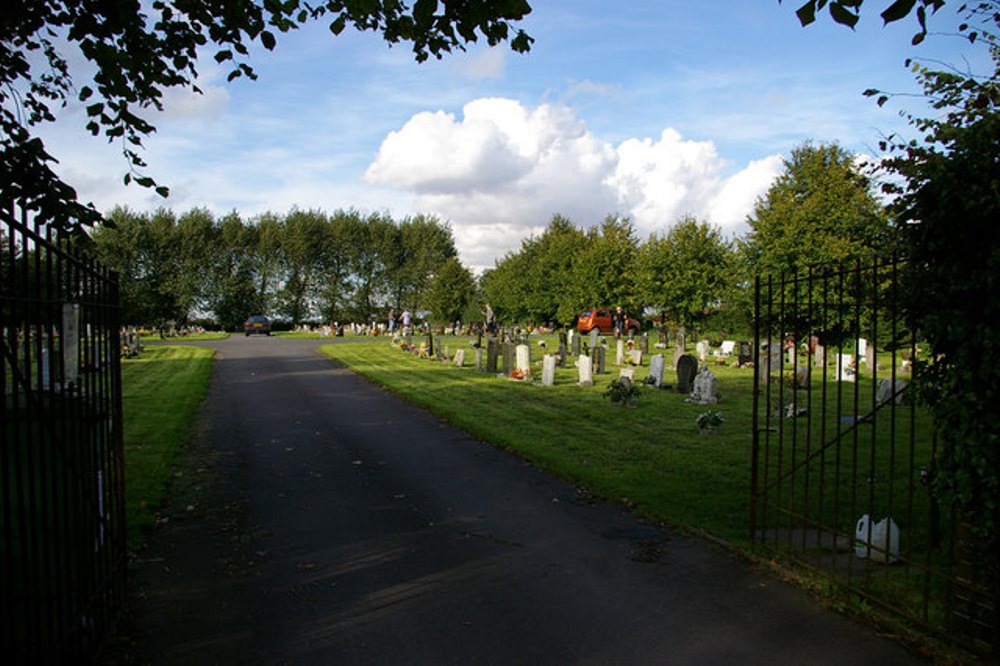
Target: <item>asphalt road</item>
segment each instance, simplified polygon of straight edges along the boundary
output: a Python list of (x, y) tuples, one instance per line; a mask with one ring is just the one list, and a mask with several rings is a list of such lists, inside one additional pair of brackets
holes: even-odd
[(191, 451), (187, 454), (163, 523), (131, 574), (135, 593), (128, 662), (160, 664), (877, 664), (884, 666), (918, 661), (901, 646), (818, 605), (804, 593), (758, 571), (726, 551), (701, 540), (639, 522), (620, 507), (599, 502), (378, 389), (314, 352), (317, 341), (235, 337), (207, 344), (218, 350), (216, 370)]

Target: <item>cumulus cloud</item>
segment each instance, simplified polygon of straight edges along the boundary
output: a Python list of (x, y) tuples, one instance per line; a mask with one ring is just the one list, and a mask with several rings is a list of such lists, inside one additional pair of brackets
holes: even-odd
[(684, 215), (692, 215), (730, 231), (740, 227), (755, 202), (781, 170), (781, 156), (765, 158), (727, 175), (729, 165), (719, 156), (713, 142), (684, 139), (676, 130), (666, 127), (658, 138), (630, 138), (615, 146), (591, 133), (567, 106), (547, 103), (531, 108), (511, 99), (483, 98), (465, 104), (461, 117), (443, 111), (421, 112), (386, 137), (364, 176), (366, 182), (411, 192), (415, 209), (440, 216), (451, 224), (464, 262), (476, 267), (486, 267), (509, 250), (517, 248), (521, 239), (544, 228), (554, 214), (562, 214), (579, 226), (590, 227), (612, 213), (631, 217), (640, 235), (665, 231)]

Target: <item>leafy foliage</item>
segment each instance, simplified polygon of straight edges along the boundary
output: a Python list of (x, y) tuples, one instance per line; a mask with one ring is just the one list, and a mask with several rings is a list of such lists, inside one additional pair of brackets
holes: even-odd
[(882, 207), (874, 194), (873, 184), (855, 164), (852, 156), (836, 144), (814, 146), (807, 143), (792, 151), (792, 157), (785, 161), (785, 171), (757, 203), (748, 221), (751, 230), (742, 242), (744, 257), (751, 271), (762, 274), (790, 273), (814, 265), (870, 258), (886, 247), (889, 225)]
[[(816, 21), (816, 13), (826, 8), (834, 21), (853, 29), (860, 19), (864, 0), (808, 0), (797, 9), (796, 14), (803, 27)], [(927, 13), (929, 9), (932, 14), (945, 5), (945, 0), (895, 0), (889, 0), (887, 5), (880, 15), (885, 24), (903, 19), (914, 13), (920, 29), (914, 36), (912, 42), (915, 46), (927, 36)]]
[[(248, 58), (250, 47), (257, 42), (269, 51), (277, 46), (277, 37), (313, 20), (328, 20), (331, 32), (337, 36), (349, 27), (379, 33), (389, 44), (410, 43), (417, 62), (440, 57), (482, 37), (492, 46), (507, 40), (514, 51), (527, 52), (533, 40), (521, 30), (512, 33), (512, 23), (523, 18), (532, 10), (525, 0), (448, 0), (416, 0), (412, 5), (396, 0), (327, 0), (314, 4), (296, 0), (236, 0), (217, 2), (117, 0), (113, 2), (91, 2), (83, 0), (36, 0), (5, 4), (0, 25), (0, 191), (36, 211), (40, 220), (58, 222), (68, 216), (89, 224), (101, 220), (95, 208), (79, 203), (75, 191), (49, 168), (55, 160), (36, 133), (38, 126), (54, 121), (56, 110), (74, 98), (85, 107), (86, 131), (119, 144), (129, 168), (124, 179), (167, 196), (168, 190), (146, 173), (141, 153), (144, 138), (156, 130), (148, 118), (150, 110), (162, 110), (165, 90), (180, 88), (199, 92), (196, 64), (200, 53), (208, 51), (217, 63), (230, 65), (229, 81), (240, 77), (257, 78)], [(89, 76), (80, 76), (70, 69), (73, 61), (86, 61)]]

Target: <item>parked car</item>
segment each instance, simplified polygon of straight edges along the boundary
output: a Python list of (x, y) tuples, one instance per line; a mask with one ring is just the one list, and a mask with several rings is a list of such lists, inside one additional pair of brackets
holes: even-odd
[[(605, 308), (593, 308), (582, 312), (577, 319), (577, 329), (583, 333), (589, 333), (592, 329), (596, 329), (605, 334), (610, 334), (614, 332), (613, 321), (613, 309)], [(626, 314), (625, 325), (625, 334), (636, 335), (641, 329), (641, 325), (639, 321)]]
[(244, 323), (244, 332), (246, 336), (256, 333), (267, 335), (269, 336), (271, 332), (271, 322), (266, 316), (260, 315), (252, 315)]

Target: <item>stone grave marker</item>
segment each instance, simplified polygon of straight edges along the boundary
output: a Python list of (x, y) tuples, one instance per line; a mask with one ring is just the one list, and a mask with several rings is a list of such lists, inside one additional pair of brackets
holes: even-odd
[(849, 354), (839, 354), (837, 369), (839, 381), (850, 382), (855, 382), (856, 378), (856, 369), (853, 355)]
[(690, 397), (690, 402), (698, 404), (717, 404), (719, 400), (716, 377), (706, 365), (695, 377)]
[(605, 370), (605, 347), (602, 345), (598, 345), (591, 348), (591, 354), (593, 361), (592, 366), (596, 374), (604, 374)]
[(576, 364), (579, 372), (579, 384), (582, 386), (593, 386), (592, 360), (591, 357), (584, 355), (580, 355), (577, 360)]
[(710, 351), (710, 344), (708, 340), (701, 340), (696, 343), (696, 352), (698, 359), (701, 363), (705, 363), (707, 361)]
[(687, 354), (683, 354), (678, 360), (676, 371), (677, 375), (677, 380), (676, 389), (678, 393), (689, 394), (693, 389), (693, 383), (698, 370), (698, 364), (697, 360), (693, 355)]
[(895, 399), (895, 404), (902, 404), (903, 396), (903, 392), (906, 388), (908, 384), (907, 380), (899, 379), (893, 380), (889, 378), (880, 379), (876, 394), (876, 402), (879, 406), (885, 404)]
[(633, 382), (635, 378), (635, 369), (630, 367), (620, 368), (619, 374), (619, 378), (626, 378)]
[(642, 350), (638, 349), (633, 349), (629, 354), (630, 364), (637, 366), (641, 366), (643, 354)]
[(503, 372), (509, 375), (515, 368), (514, 361), (515, 363), (515, 346), (513, 342), (507, 341), (503, 343)]
[[(581, 353), (581, 336), (577, 335), (571, 335), (570, 339), (570, 349), (573, 356), (579, 356)], [(574, 332), (570, 331), (571, 334)]]
[(518, 344), (515, 349), (515, 367), (527, 376), (531, 375), (530, 345), (526, 344)]
[(596, 347), (598, 343), (599, 331), (596, 327), (589, 332), (589, 344), (592, 349)]
[(814, 348), (813, 355), (813, 365), (819, 367), (824, 365), (825, 361), (825, 349), (823, 345), (816, 343)]
[(476, 372), (482, 372), (484, 369), (483, 360), (484, 350), (480, 347), (475, 348), (475, 368)]
[(557, 354), (556, 361), (557, 367), (565, 367), (565, 362), (569, 354), (569, 353), (565, 338), (560, 342), (559, 348)]
[(737, 345), (736, 341), (730, 340), (725, 340), (721, 343), (719, 352), (720, 356), (727, 358), (732, 356), (735, 350)]
[(454, 365), (457, 367), (464, 367), (465, 357), (465, 349), (459, 349), (455, 352), (454, 359)]
[(619, 367), (625, 363), (625, 342), (619, 338), (616, 342), (616, 358), (615, 362)]
[(499, 343), (497, 339), (492, 337), (487, 340), (487, 350), (486, 371), (492, 373), (497, 373), (498, 369)]
[(673, 363), (675, 368), (677, 368), (680, 357), (685, 354), (686, 342), (686, 331), (684, 327), (680, 327), (676, 332), (676, 336), (673, 357)]
[(742, 367), (753, 363), (752, 344), (748, 341), (740, 341), (738, 344), (738, 359), (737, 363), (739, 367)]
[(542, 376), (541, 383), (544, 386), (552, 386), (554, 382), (556, 363), (556, 358), (554, 355), (546, 354), (543, 358)]
[(641, 348), (644, 354), (649, 354), (649, 337), (648, 332), (642, 334), (642, 344)]
[(664, 356), (661, 354), (657, 354), (651, 357), (650, 365), (649, 376), (653, 378), (654, 386), (659, 387), (663, 384), (664, 364)]

